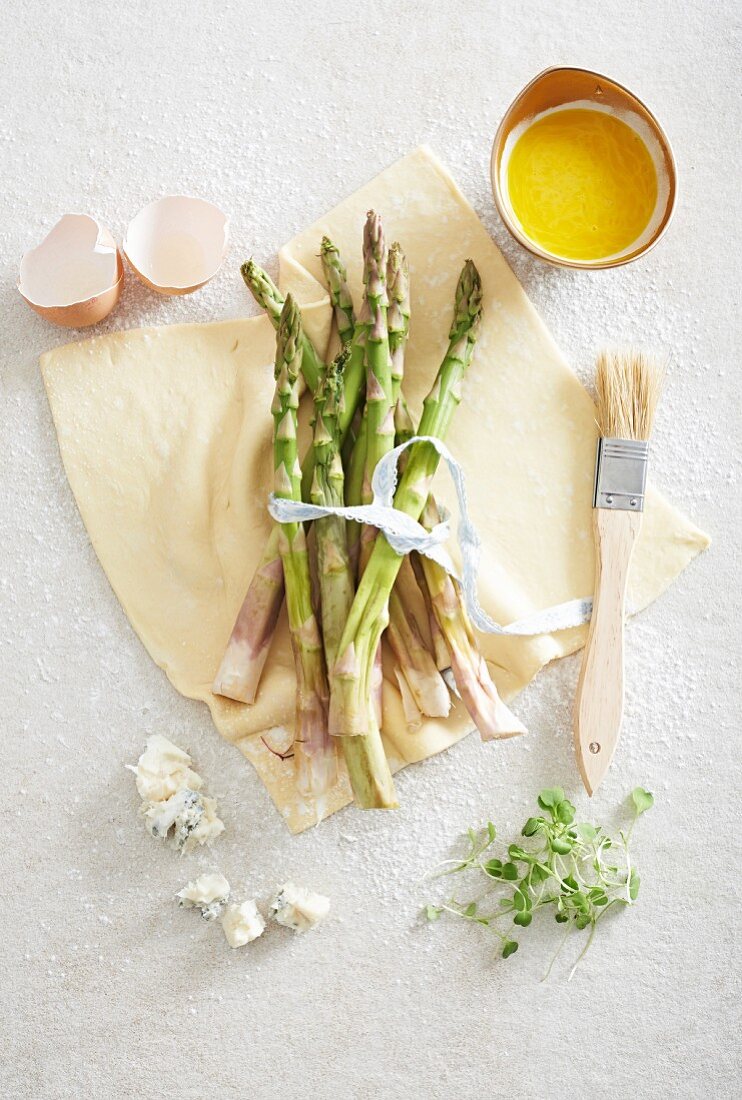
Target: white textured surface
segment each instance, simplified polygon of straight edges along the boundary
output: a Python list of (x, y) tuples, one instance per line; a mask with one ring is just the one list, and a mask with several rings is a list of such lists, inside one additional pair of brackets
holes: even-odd
[[(0, 1084), (7, 1097), (226, 1096), (310, 1098), (572, 1096), (732, 1097), (735, 1093), (738, 891), (733, 865), (738, 807), (739, 494), (739, 350), (738, 9), (728, 2), (430, 3), (170, 3), (31, 0), (3, 11), (0, 28), (3, 168), (0, 546), (2, 601), (0, 704), (4, 735), (6, 831), (0, 853), (3, 980), (0, 989)], [(212, 730), (205, 709), (178, 697), (135, 639), (94, 557), (63, 475), (37, 365), (38, 353), (69, 338), (28, 311), (13, 287), (19, 258), (65, 210), (93, 212), (121, 239), (126, 223), (145, 202), (173, 190), (205, 195), (233, 214), (232, 252), (215, 282), (192, 298), (161, 300), (131, 280), (108, 328), (239, 315), (251, 309), (235, 265), (251, 252), (271, 264), (278, 246), (389, 162), (424, 140), (444, 158), (511, 262), (566, 353), (584, 373), (603, 342), (653, 343), (671, 353), (671, 385), (661, 408), (653, 458), (654, 481), (715, 537), (715, 545), (629, 630), (629, 705), (620, 754), (591, 811), (605, 819), (636, 782), (656, 791), (657, 806), (636, 831), (636, 856), (644, 882), (639, 906), (607, 924), (584, 968), (568, 987), (563, 966), (547, 985), (539, 982), (557, 927), (548, 922), (525, 931), (520, 952), (507, 962), (493, 961), (485, 931), (456, 925), (420, 926), (415, 915), (427, 892), (415, 883), (462, 826), (493, 816), (505, 836), (521, 824), (540, 785), (561, 781), (584, 808), (571, 756), (569, 714), (578, 661), (546, 670), (518, 702), (531, 735), (503, 745), (483, 746), (474, 738), (399, 777), (402, 810), (379, 818), (346, 810), (312, 833), (291, 839), (250, 767)], [(555, 62), (589, 65), (621, 79), (653, 105), (673, 139), (683, 182), (677, 217), (666, 240), (644, 262), (598, 276), (542, 267), (510, 244), (494, 212), (487, 178), (490, 140), (509, 98), (539, 69)], [(124, 770), (154, 731), (189, 747), (229, 829), (211, 852), (179, 858), (145, 836), (132, 776)], [(240, 952), (171, 898), (187, 878), (218, 867), (241, 897), (264, 897), (287, 877), (332, 896), (333, 914), (318, 932), (298, 938), (277, 928)]]

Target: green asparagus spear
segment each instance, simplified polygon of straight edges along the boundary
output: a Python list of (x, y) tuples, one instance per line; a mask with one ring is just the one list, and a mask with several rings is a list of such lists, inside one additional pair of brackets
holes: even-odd
[[(296, 728), (294, 754), (298, 790), (306, 796), (321, 799), (336, 780), (336, 759), (327, 724), (328, 690), (321, 636), (312, 606), (309, 561), (303, 524), (295, 522), (280, 525), (279, 546), (284, 572), (289, 625), (297, 677)], [(297, 453), (297, 413), (299, 402), (299, 378), (304, 347), (299, 310), (289, 294), (282, 309), (278, 327), (275, 372), (276, 385), (272, 411), (274, 419), (274, 491), (277, 497), (301, 500), (301, 473)]]
[[(394, 432), (392, 366), (387, 323), (388, 301), (386, 281), (388, 255), (380, 216), (369, 210), (364, 228), (363, 245), (363, 261), (364, 297), (360, 322), (366, 328), (366, 401), (364, 409), (365, 446), (362, 502), (369, 505), (373, 498), (371, 482), (378, 461), (394, 447)], [(379, 640), (371, 672), (371, 701), (378, 726), (382, 724), (383, 671), (381, 642)], [(364, 524), (360, 531), (359, 577), (362, 574), (376, 538), (376, 529)]]
[(371, 501), (371, 479), (379, 459), (394, 447), (394, 433), (392, 369), (387, 322), (388, 298), (386, 284), (387, 253), (380, 216), (370, 210), (365, 224), (363, 245), (365, 294), (360, 321), (366, 328), (366, 405), (367, 415), (365, 469), (363, 493), (364, 504)]
[(347, 273), (338, 249), (328, 237), (324, 236), (321, 243), (321, 259), (331, 298), (337, 330), (341, 344), (344, 345), (352, 339), (355, 327), (355, 322), (352, 298), (347, 283)]
[[(284, 296), (265, 271), (251, 259), (241, 265), (240, 269), (244, 282), (259, 305), (264, 309), (274, 328), (278, 329), (281, 314), (285, 300)], [(324, 368), (324, 362), (311, 341), (302, 331), (302, 374), (310, 391), (315, 392)]]
[(404, 353), (409, 334), (410, 316), (410, 300), (409, 273), (407, 259), (399, 243), (394, 241), (389, 250), (387, 269), (387, 283), (389, 302), (387, 318), (389, 347), (391, 358), (392, 402), (395, 408), (400, 396), (404, 370)]
[[(355, 591), (348, 553), (346, 522), (341, 516), (328, 515), (314, 522), (318, 563), (322, 628), (326, 665), (330, 669), (335, 661), (338, 645)], [(315, 412), (313, 424), (313, 443), (315, 459), (311, 498), (314, 505), (341, 506), (344, 501), (343, 488), (344, 474), (339, 451), (340, 441), (337, 421), (338, 409), (341, 402), (343, 382), (342, 373), (349, 354), (346, 348), (328, 367), (315, 395)]]

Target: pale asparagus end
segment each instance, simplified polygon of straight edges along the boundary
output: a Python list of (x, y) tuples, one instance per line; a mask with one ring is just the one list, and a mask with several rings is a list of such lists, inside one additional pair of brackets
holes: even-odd
[(421, 726), (423, 715), (416, 702), (404, 676), (399, 669), (395, 669), (395, 674), (402, 702), (405, 719), (408, 729), (412, 730), (416, 730)]
[(327, 721), (325, 703), (315, 695), (310, 694), (306, 700), (297, 704), (297, 717), (301, 712), (301, 741), (297, 738), (294, 742), (294, 754), (295, 776), (297, 789), (303, 797), (320, 800), (327, 794), (337, 780), (337, 762), (334, 742), (327, 743)]
[(432, 602), (419, 553), (413, 552), (410, 556), (411, 565), (420, 591), (425, 602), (433, 648), (433, 653), (436, 665), (441, 672), (451, 691), (451, 681), (445, 674), (450, 671), (450, 654), (433, 609)]
[(451, 667), (463, 702), (484, 741), (508, 738), (527, 733), (526, 729), (520, 721), (500, 698), (483, 657), (477, 653), (471, 654), (461, 653), (455, 646), (451, 654)]
[(251, 582), (236, 621), (212, 688), (214, 693), (243, 703), (254, 704), (261, 676), (268, 654), (283, 600), (284, 590), (283, 569), (278, 546), (278, 533), (276, 529), (267, 545), (262, 560)]
[(383, 665), (382, 644), (380, 640), (376, 650), (371, 670), (370, 687), (370, 699), (375, 723), (379, 728), (383, 728)]
[(525, 727), (501, 700), (484, 659), (478, 650), (474, 633), (462, 602), (459, 587), (437, 563), (423, 558), (422, 563), (436, 617), (450, 652), (452, 672), (461, 697), (483, 740), (505, 738), (527, 732)]
[[(405, 588), (397, 583), (390, 596), (389, 610), (390, 620), (386, 636), (399, 664), (398, 672), (402, 675), (418, 710), (423, 714), (432, 717), (444, 717), (449, 714), (451, 703), (449, 691), (421, 634), (411, 606), (406, 606), (404, 598)], [(407, 583), (416, 584), (410, 567)], [(404, 565), (396, 582), (406, 571)]]

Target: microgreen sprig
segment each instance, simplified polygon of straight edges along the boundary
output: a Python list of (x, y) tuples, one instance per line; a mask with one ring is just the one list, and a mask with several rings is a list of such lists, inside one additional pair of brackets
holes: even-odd
[[(543, 790), (537, 798), (540, 815), (529, 817), (522, 829), (523, 844), (510, 844), (501, 858), (495, 858), (491, 851), (497, 836), (495, 826), (490, 820), (482, 830), (467, 829), (467, 849), (460, 859), (445, 860), (430, 877), (434, 878), (473, 871), (484, 877), (484, 888), (475, 898), (463, 901), (454, 898), (424, 907), (424, 917), (433, 922), (446, 913), (485, 926), (499, 937), (503, 959), (517, 952), (519, 945), (511, 928), (527, 928), (538, 910), (551, 908), (556, 922), (566, 926), (567, 935), (573, 930), (589, 930), (586, 942), (570, 973), (570, 979), (592, 943), (598, 925), (612, 908), (631, 906), (637, 899), (641, 880), (630, 859), (629, 842), (637, 818), (654, 804), (653, 795), (639, 786), (631, 793), (632, 822), (614, 838), (600, 826), (575, 821), (576, 809), (559, 786)], [(565, 935), (545, 974), (546, 978), (567, 939)]]

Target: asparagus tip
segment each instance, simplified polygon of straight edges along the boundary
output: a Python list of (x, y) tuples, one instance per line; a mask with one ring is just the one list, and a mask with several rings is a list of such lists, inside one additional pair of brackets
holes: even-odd
[(454, 317), (450, 332), (451, 342), (467, 334), (469, 341), (475, 341), (481, 317), (482, 307), (482, 293), (481, 278), (475, 264), (471, 259), (467, 259), (460, 274), (456, 290)]

